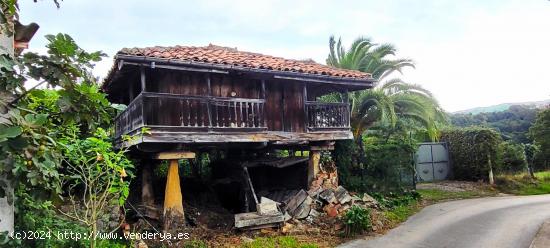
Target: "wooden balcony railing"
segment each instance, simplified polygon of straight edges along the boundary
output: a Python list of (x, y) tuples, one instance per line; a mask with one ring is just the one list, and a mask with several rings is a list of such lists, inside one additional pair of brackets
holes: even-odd
[(139, 96), (134, 99), (125, 110), (115, 119), (115, 136), (118, 137), (121, 135), (129, 133), (143, 126), (164, 128), (176, 131), (206, 131), (210, 130), (219, 131), (247, 131), (266, 130), (264, 110), (265, 99), (259, 99), (231, 98), (200, 96), (191, 96), (163, 93), (142, 92)]
[(334, 130), (345, 129), (350, 129), (350, 112), (348, 103), (327, 103), (323, 102), (307, 101), (305, 105), (306, 120), (308, 131)]
[[(115, 120), (115, 137), (133, 132), (144, 126), (178, 132), (210, 131), (247, 132), (267, 130), (264, 108), (265, 100), (261, 99), (230, 98), (203, 96), (191, 96), (163, 93), (141, 92)], [(349, 130), (349, 105), (345, 103), (328, 103), (309, 101), (305, 103), (306, 126), (308, 131)]]

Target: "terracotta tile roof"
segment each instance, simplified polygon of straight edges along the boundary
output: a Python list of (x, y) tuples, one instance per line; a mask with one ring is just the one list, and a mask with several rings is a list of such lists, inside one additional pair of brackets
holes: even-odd
[(372, 79), (370, 74), (353, 70), (339, 69), (317, 63), (312, 60), (295, 60), (249, 52), (239, 51), (235, 48), (224, 47), (211, 44), (203, 47), (184, 46), (162, 47), (158, 46), (154, 47), (138, 48), (125, 48), (119, 51), (117, 55), (125, 55), (142, 56), (163, 59), (167, 59), (191, 62), (199, 62), (232, 66), (257, 69), (264, 69), (276, 71), (288, 71), (308, 74), (321, 75), (344, 78), (361, 79)]

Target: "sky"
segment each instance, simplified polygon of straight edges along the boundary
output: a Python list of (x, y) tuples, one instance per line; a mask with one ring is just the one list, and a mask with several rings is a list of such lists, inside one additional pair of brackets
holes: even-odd
[(50, 0), (34, 2), (30, 0), (20, 0), (20, 19), (22, 23), (37, 22), (41, 27), (30, 44), (30, 51), (45, 52), (45, 34), (65, 33), (72, 36), (81, 47), (89, 51), (101, 50), (110, 56), (97, 64), (94, 73), (103, 78), (113, 63), (112, 56), (123, 47), (132, 47), (184, 45), (203, 46), (211, 44), (233, 47), (243, 50), (294, 59), (311, 59), (324, 64), (328, 53), (328, 40), (331, 35), (342, 38), (343, 43), (349, 46), (354, 39), (360, 36), (369, 37), (376, 43), (390, 43), (398, 47), (397, 57), (414, 59), (416, 66), (390, 76), (401, 78), (407, 82), (421, 85), (432, 92), (446, 111), (454, 111), (502, 103), (532, 101), (550, 99), (550, 1), (546, 0), (387, 0), (383, 1), (359, 0), (355, 1), (295, 0), (268, 1), (220, 0), (185, 1), (147, 0), (64, 0), (58, 10)]

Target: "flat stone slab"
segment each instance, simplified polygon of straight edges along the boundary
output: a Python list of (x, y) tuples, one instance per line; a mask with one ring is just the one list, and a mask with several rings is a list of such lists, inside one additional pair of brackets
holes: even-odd
[(235, 228), (245, 228), (254, 229), (254, 227), (264, 227), (270, 224), (276, 224), (284, 222), (285, 218), (283, 214), (281, 213), (277, 215), (265, 216), (260, 215), (254, 211), (249, 213), (243, 213), (235, 214)]

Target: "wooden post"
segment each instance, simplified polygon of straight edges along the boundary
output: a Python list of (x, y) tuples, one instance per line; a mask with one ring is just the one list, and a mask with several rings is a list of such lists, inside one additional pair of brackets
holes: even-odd
[(153, 161), (149, 159), (145, 160), (143, 160), (142, 167), (141, 181), (142, 187), (141, 197), (142, 203), (145, 206), (154, 206), (154, 194), (152, 180), (152, 168), (151, 164)]
[(309, 123), (309, 119), (307, 105), (308, 94), (307, 93), (307, 86), (305, 82), (303, 85), (303, 100), (304, 118), (304, 131), (307, 133), (309, 131), (308, 127)]
[(264, 103), (262, 105), (262, 111), (261, 115), (263, 120), (262, 119), (262, 123), (259, 123), (260, 126), (267, 127), (267, 120), (265, 112), (265, 104), (267, 103), (266, 96), (265, 80), (263, 78), (261, 81), (261, 96), (260, 96), (264, 101)]
[(140, 76), (141, 88), (141, 92), (146, 92), (146, 77), (145, 70), (143, 66), (140, 66)]
[(315, 179), (316, 179), (319, 172), (320, 152), (319, 150), (312, 150), (309, 152), (308, 171), (308, 188)]
[(183, 207), (182, 196), (180, 185), (178, 162), (177, 158), (170, 161), (168, 172), (165, 192), (164, 207), (163, 213), (165, 218), (179, 218), (183, 219), (184, 215)]
[(212, 120), (211, 101), (212, 94), (211, 83), (211, 75), (209, 74), (207, 74), (207, 85), (208, 95), (209, 97), (207, 101), (207, 111), (209, 124), (209, 128), (212, 128), (213, 126)]
[(129, 87), (129, 103), (130, 103), (135, 99), (134, 94), (134, 83), (132, 82), (130, 82)]

